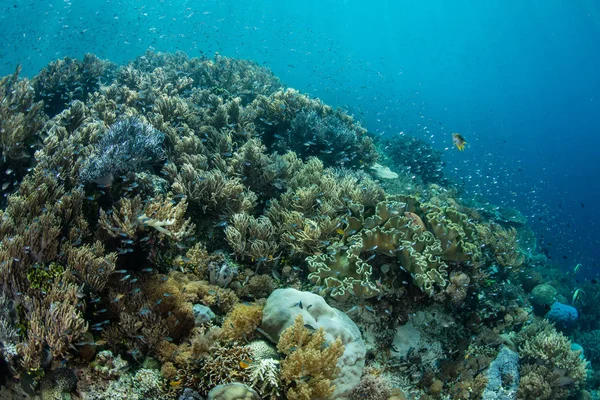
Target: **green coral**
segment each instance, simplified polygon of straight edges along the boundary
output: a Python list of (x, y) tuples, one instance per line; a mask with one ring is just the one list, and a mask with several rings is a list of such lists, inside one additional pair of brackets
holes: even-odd
[(554, 287), (548, 284), (541, 284), (534, 287), (531, 293), (531, 300), (532, 304), (541, 308), (545, 306), (550, 306), (556, 301), (557, 291)]
[(591, 361), (593, 365), (597, 368), (600, 364), (600, 330), (594, 330), (592, 331), (579, 333), (576, 337), (577, 341), (585, 350), (586, 358)]
[(27, 275), (27, 279), (32, 289), (41, 289), (46, 292), (49, 291), (51, 285), (55, 278), (60, 277), (65, 271), (64, 267), (59, 264), (55, 263), (51, 263), (47, 266), (36, 265), (28, 271)]

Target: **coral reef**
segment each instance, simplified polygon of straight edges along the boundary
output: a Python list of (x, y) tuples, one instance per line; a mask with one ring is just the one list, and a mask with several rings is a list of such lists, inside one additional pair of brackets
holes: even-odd
[[(600, 291), (594, 282), (581, 283), (554, 268), (546, 257), (535, 252), (535, 238), (521, 213), (490, 204), (486, 199), (460, 199), (461, 191), (443, 178), (441, 157), (428, 144), (406, 135), (378, 141), (351, 116), (284, 85), (267, 69), (252, 62), (222, 56), (191, 58), (181, 53), (147, 53), (120, 67), (92, 56), (54, 61), (29, 81), (16, 73), (0, 79), (0, 165), (5, 173), (0, 218), (0, 369), (8, 377), (1, 393), (23, 391), (46, 398), (67, 397), (69, 392), (83, 399), (129, 399), (268, 398), (467, 399), (503, 397), (518, 390), (518, 398), (565, 398), (597, 387), (597, 374), (586, 379), (585, 359), (566, 338), (545, 322), (529, 323), (532, 304), (537, 315), (545, 315), (555, 300), (566, 304), (577, 288), (581, 289), (573, 331), (594, 363), (599, 358), (594, 344)], [(519, 372), (514, 374), (514, 353), (520, 353)]]

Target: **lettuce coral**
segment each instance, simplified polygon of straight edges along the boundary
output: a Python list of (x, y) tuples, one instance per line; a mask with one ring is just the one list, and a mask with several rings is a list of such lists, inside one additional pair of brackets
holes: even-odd
[[(363, 298), (378, 296), (381, 290), (373, 281), (373, 267), (360, 257), (370, 253), (395, 258), (400, 269), (410, 272), (415, 285), (431, 296), (439, 289), (444, 289), (447, 283), (447, 261), (477, 260), (480, 254), (478, 247), (476, 232), (465, 216), (450, 208), (444, 209), (428, 204), (421, 205), (414, 199), (406, 198), (407, 202), (389, 200), (378, 203), (373, 212), (356, 207), (346, 221), (345, 228), (340, 233), (343, 239), (329, 247), (326, 254), (307, 257), (310, 273), (309, 278), (313, 284), (319, 285), (333, 297), (339, 300), (347, 298), (350, 294)], [(378, 275), (385, 278), (383, 271), (378, 271)]]

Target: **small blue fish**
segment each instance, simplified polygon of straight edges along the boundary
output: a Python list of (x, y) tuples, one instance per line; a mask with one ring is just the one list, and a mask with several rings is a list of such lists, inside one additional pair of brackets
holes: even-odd
[(290, 308), (296, 307), (300, 307), (298, 308), (303, 309), (303, 305), (301, 299), (300, 301), (291, 306)]

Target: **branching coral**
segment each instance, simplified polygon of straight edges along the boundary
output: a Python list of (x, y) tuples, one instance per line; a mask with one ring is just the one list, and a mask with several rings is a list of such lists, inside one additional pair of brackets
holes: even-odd
[(250, 382), (250, 371), (246, 368), (241, 367), (245, 364), (250, 364), (252, 357), (252, 352), (248, 347), (240, 346), (234, 346), (232, 347), (215, 347), (210, 350), (211, 356), (204, 360), (200, 368), (201, 379), (199, 390), (202, 394), (206, 394), (209, 390), (218, 385), (233, 382)]
[(115, 66), (110, 63), (102, 60), (91, 54), (86, 54), (82, 61), (67, 57), (63, 59), (52, 62), (39, 73), (34, 79), (32, 83), (38, 100), (44, 100), (45, 106), (45, 111), (51, 116), (58, 114), (68, 103), (74, 100), (85, 100), (88, 95), (97, 89), (101, 78), (109, 76)]
[(377, 156), (372, 139), (368, 137), (365, 130), (347, 114), (340, 110), (335, 110), (318, 100), (311, 99), (292, 89), (278, 90), (270, 96), (258, 96), (249, 107), (248, 116), (252, 118), (259, 131), (265, 132), (265, 144), (283, 152), (290, 150), (294, 151), (305, 159), (311, 156), (317, 156), (325, 161), (328, 166), (345, 165), (356, 167), (368, 166), (376, 162)]
[(235, 305), (233, 309), (228, 314), (223, 322), (223, 327), (222, 334), (225, 339), (239, 341), (246, 341), (250, 340), (261, 323), (263, 306), (256, 304), (245, 304), (241, 303)]
[(121, 198), (119, 207), (114, 207), (110, 213), (100, 209), (99, 226), (110, 236), (116, 238), (124, 238), (141, 241), (146, 237), (145, 242), (149, 241), (149, 235), (156, 238), (157, 243), (167, 240), (177, 242), (185, 239), (193, 233), (194, 226), (185, 215), (187, 203), (185, 198), (177, 203), (168, 198), (158, 198), (147, 201), (143, 201), (139, 195), (134, 198)]
[(279, 247), (276, 238), (276, 229), (268, 218), (264, 216), (257, 218), (245, 213), (233, 214), (231, 224), (227, 227), (225, 232), (227, 241), (237, 256), (242, 259), (248, 259), (261, 265), (266, 264), (268, 265), (274, 263)]
[(333, 171), (329, 169), (325, 169), (322, 162), (315, 158), (310, 158), (288, 182), (289, 189), (277, 200), (272, 200), (266, 214), (272, 222), (278, 229), (278, 234), (284, 248), (288, 248), (292, 256), (300, 256), (311, 255), (322, 251), (331, 243), (340, 238), (338, 231), (343, 225), (349, 209), (361, 209), (365, 207), (373, 206), (384, 198), (383, 190), (371, 179), (363, 174), (353, 173), (346, 170)]
[(572, 350), (570, 340), (559, 332), (546, 320), (536, 320), (536, 321), (522, 330), (517, 337), (517, 343), (521, 360), (521, 374), (522, 378), (519, 388), (519, 396), (525, 399), (534, 398), (537, 390), (544, 386), (549, 387), (551, 395), (543, 398), (563, 398), (575, 392), (585, 384), (587, 372), (585, 359), (580, 356), (581, 352)]
[(83, 182), (94, 182), (104, 185), (109, 185), (112, 181), (114, 176), (130, 171), (139, 171), (144, 166), (161, 161), (164, 157), (164, 151), (162, 147), (164, 135), (138, 117), (132, 117), (115, 122), (100, 139), (96, 145), (93, 153), (84, 163), (80, 172), (80, 177)]
[(518, 244), (518, 231), (513, 227), (506, 229), (495, 223), (476, 225), (480, 236), (482, 237), (482, 241), (491, 251), (495, 261), (502, 267), (508, 270), (517, 270), (523, 263), (525, 258)]
[(20, 67), (17, 68), (14, 74), (0, 79), (0, 147), (3, 163), (9, 162), (13, 166), (18, 163), (31, 158), (33, 154), (30, 146), (39, 138), (39, 131), (47, 118), (42, 111), (43, 101), (34, 102), (34, 93), (27, 79), (19, 79)]
[(67, 263), (78, 276), (80, 281), (84, 284), (86, 288), (95, 292), (101, 292), (105, 287), (109, 277), (115, 269), (115, 265), (117, 258), (117, 253), (104, 254), (104, 247), (99, 240), (92, 245), (85, 245), (78, 247), (67, 247), (65, 251), (67, 259)]
[(216, 170), (207, 171), (196, 169), (190, 164), (183, 164), (178, 172), (172, 164), (168, 172), (174, 177), (173, 190), (176, 194), (186, 195), (190, 202), (201, 206), (204, 212), (217, 210), (231, 214), (247, 211), (251, 210), (255, 205), (257, 197), (253, 192), (247, 190), (241, 182), (239, 178), (228, 178), (223, 172)]
[(305, 327), (302, 315), (298, 314), (293, 325), (282, 332), (277, 346), (278, 350), (286, 356), (281, 362), (281, 378), (287, 387), (286, 398), (293, 400), (297, 399), (308, 400), (316, 398), (326, 398), (334, 392), (335, 386), (331, 383), (339, 372), (337, 362), (344, 352), (344, 346), (339, 338), (324, 348), (325, 340), (324, 330), (320, 329), (312, 333)]
[(87, 329), (87, 324), (83, 317), (79, 295), (79, 288), (65, 279), (63, 280), (56, 280), (46, 295), (42, 298), (26, 296), (23, 301), (25, 318), (28, 322), (28, 327), (26, 333), (26, 340), (17, 346), (23, 368), (29, 371), (38, 370), (42, 365), (44, 354), (44, 346), (48, 347), (51, 354), (54, 358), (65, 357), (70, 348), (81, 336)]
[(274, 400), (279, 399), (281, 395), (280, 390), (281, 383), (279, 373), (279, 361), (271, 358), (261, 359), (251, 365), (249, 381), (261, 394), (263, 399), (269, 399)]

